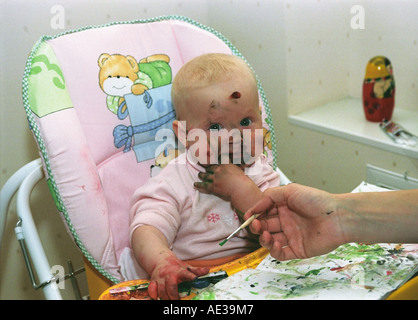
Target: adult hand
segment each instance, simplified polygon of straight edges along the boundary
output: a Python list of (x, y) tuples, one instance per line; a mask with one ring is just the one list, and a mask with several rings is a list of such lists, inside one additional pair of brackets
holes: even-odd
[(271, 255), (278, 260), (287, 260), (299, 258), (306, 258), (326, 253), (331, 251), (344, 242), (344, 234), (340, 224), (339, 215), (337, 211), (337, 203), (333, 195), (320, 190), (296, 184), (289, 185), (266, 190), (261, 200), (253, 207), (246, 212), (244, 219), (248, 219), (252, 214), (263, 213), (259, 218), (254, 220), (250, 226), (252, 233), (261, 234), (259, 240), (261, 245), (269, 250)]

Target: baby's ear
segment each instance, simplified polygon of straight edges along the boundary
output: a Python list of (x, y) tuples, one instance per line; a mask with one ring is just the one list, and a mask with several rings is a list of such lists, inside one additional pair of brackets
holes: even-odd
[(173, 130), (178, 140), (181, 144), (187, 148), (187, 140), (186, 123), (187, 122), (183, 121), (174, 120), (172, 126), (173, 126)]

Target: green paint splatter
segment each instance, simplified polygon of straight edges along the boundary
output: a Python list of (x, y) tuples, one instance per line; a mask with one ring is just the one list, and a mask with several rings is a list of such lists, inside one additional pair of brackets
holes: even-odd
[(335, 284), (331, 282), (325, 281), (318, 281), (316, 282), (310, 283), (306, 282), (302, 285), (303, 284), (292, 286), (283, 297), (285, 299), (295, 297), (302, 297), (308, 295), (310, 295), (314, 293), (319, 292), (325, 289), (333, 287)]
[(374, 260), (379, 260), (384, 254), (385, 256), (385, 251), (382, 247), (377, 244), (373, 245), (358, 244), (352, 243), (354, 244), (346, 244), (341, 246), (336, 249), (331, 253), (325, 256), (328, 259), (340, 259), (348, 261), (360, 258), (366, 259), (363, 261), (368, 262)]
[(305, 272), (305, 277), (310, 276), (308, 275), (313, 275), (317, 276), (320, 272), (322, 270), (326, 268), (324, 267), (321, 268), (312, 270), (311, 270), (306, 273)]
[(272, 292), (277, 294), (286, 295), (288, 292), (288, 290), (272, 285), (268, 286), (262, 288), (268, 291), (268, 292)]
[(216, 299), (216, 295), (214, 291), (210, 290), (205, 290), (207, 291), (204, 291), (199, 294), (191, 299), (192, 300), (214, 300)]

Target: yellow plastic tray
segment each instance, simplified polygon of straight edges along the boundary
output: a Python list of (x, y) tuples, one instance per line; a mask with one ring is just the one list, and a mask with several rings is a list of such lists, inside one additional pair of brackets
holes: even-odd
[[(261, 248), (240, 258), (225, 264), (211, 268), (209, 272), (222, 271), (220, 270), (226, 271), (229, 276), (238, 272), (244, 269), (250, 268), (252, 269), (256, 268), (261, 261), (268, 255), (268, 251), (264, 248)], [(112, 289), (128, 286), (132, 286), (147, 283), (149, 283), (149, 280), (143, 279), (138, 279), (119, 283), (107, 289), (100, 295), (99, 300), (116, 300), (111, 295), (109, 291)], [(191, 293), (191, 294), (187, 296), (182, 298), (182, 300), (188, 300), (192, 298), (197, 295), (195, 293)], [(139, 300), (145, 300), (150, 298), (144, 294), (144, 296)]]
[[(226, 271), (229, 276), (247, 268), (253, 269), (257, 267), (264, 258), (268, 255), (268, 250), (261, 248), (240, 258), (230, 262), (210, 269), (210, 272), (221, 271), (221, 270)], [(418, 276), (416, 276), (398, 289), (389, 295), (388, 300), (418, 300)], [(119, 283), (107, 289), (100, 295), (99, 300), (113, 300), (113, 299), (109, 292), (110, 289), (141, 284), (150, 282), (148, 281), (150, 280), (141, 279), (137, 280), (133, 280)], [(192, 299), (197, 294), (192, 293), (189, 295), (181, 299), (186, 300)]]

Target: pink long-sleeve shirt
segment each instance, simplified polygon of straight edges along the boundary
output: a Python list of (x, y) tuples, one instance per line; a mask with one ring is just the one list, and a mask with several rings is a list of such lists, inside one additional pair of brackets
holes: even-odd
[[(172, 250), (180, 260), (203, 260), (221, 258), (240, 253), (250, 252), (259, 247), (258, 242), (249, 241), (247, 231), (243, 230), (235, 237), (222, 246), (218, 244), (240, 226), (240, 222), (230, 202), (224, 200), (214, 195), (201, 193), (193, 187), (194, 182), (201, 181), (198, 177), (198, 173), (206, 170), (201, 166), (192, 162), (186, 151), (168, 164), (156, 177), (150, 178), (148, 182), (135, 192), (132, 199), (130, 237), (135, 229), (143, 225), (152, 225), (164, 234)], [(267, 162), (263, 154), (252, 166), (253, 171), (246, 169), (246, 173), (263, 192), (267, 188), (279, 186), (280, 177)]]

